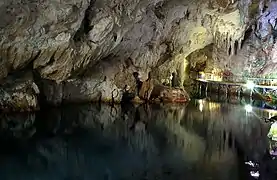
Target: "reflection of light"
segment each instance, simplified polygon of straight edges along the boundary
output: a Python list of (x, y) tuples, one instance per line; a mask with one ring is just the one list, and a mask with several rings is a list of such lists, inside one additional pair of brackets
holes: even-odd
[(204, 104), (203, 101), (204, 100), (199, 100), (199, 109), (202, 113), (204, 105), (202, 104)]
[(253, 90), (255, 86), (254, 82), (252, 81), (247, 81), (246, 86), (247, 88)]
[(245, 162), (245, 164), (250, 165), (252, 167), (253, 167), (257, 166), (257, 164), (251, 161), (247, 161), (249, 162)]
[(252, 177), (257, 178), (261, 175), (260, 174), (259, 171), (254, 172), (256, 171), (251, 171), (250, 173)]
[(209, 102), (209, 110), (215, 110), (220, 108), (220, 104), (219, 103)]
[(204, 108), (204, 104), (210, 111), (213, 110), (218, 110), (220, 108), (221, 104), (220, 103), (210, 102), (205, 102), (205, 100), (198, 100), (199, 110), (202, 112)]
[(171, 74), (169, 78), (170, 78), (171, 81), (173, 79), (173, 75)]
[(252, 112), (253, 109), (251, 105), (247, 104), (249, 105), (245, 105), (245, 108), (246, 112)]
[(273, 112), (269, 112), (269, 118), (268, 116), (269, 119), (273, 117), (274, 116), (276, 116), (276, 111), (275, 113)]
[(205, 73), (203, 72), (199, 72), (200, 76), (201, 79), (205, 79)]
[(268, 112), (268, 117), (269, 119), (277, 115), (277, 111), (275, 110), (269, 109), (264, 110), (267, 112)]

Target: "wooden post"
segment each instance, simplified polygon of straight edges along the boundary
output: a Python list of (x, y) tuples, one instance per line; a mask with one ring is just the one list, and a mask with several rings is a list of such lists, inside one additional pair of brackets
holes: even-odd
[(226, 83), (225, 88), (225, 97), (228, 98), (228, 85)]
[(239, 86), (238, 91), (238, 96), (240, 100), (241, 94), (241, 88), (242, 90), (241, 86)]
[(202, 82), (199, 82), (199, 94), (201, 97), (202, 93)]
[(208, 95), (208, 83), (207, 81), (206, 85), (205, 94), (207, 98)]

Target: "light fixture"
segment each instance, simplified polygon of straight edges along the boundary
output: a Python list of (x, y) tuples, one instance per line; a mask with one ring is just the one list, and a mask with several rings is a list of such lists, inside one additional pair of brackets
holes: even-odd
[(253, 109), (251, 105), (247, 104), (249, 105), (245, 105), (245, 107), (244, 107), (246, 111), (246, 112), (250, 113), (248, 112), (252, 112)]
[(246, 87), (249, 89), (253, 90), (255, 86), (254, 82), (253, 81), (249, 81), (249, 79), (246, 84)]

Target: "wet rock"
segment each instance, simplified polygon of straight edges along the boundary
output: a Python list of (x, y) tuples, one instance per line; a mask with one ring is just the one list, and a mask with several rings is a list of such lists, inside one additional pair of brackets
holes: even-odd
[(152, 92), (151, 97), (153, 99), (158, 99), (163, 102), (183, 103), (190, 101), (190, 98), (188, 94), (184, 89), (180, 88), (172, 88), (161, 85), (155, 85)]
[(57, 82), (46, 80), (43, 81), (43, 92), (47, 102), (54, 105), (61, 105), (62, 103), (95, 102), (101, 101), (106, 102), (110, 102), (119, 103), (122, 98), (122, 91), (118, 88), (116, 86), (112, 81), (106, 78), (102, 79), (82, 78), (84, 79), (70, 79), (63, 82)]
[(39, 109), (38, 96), (40, 92), (37, 85), (35, 83), (31, 72), (26, 72), (28, 73), (20, 73), (16, 75), (11, 75), (7, 77), (2, 85), (1, 84), (0, 91), (0, 110), (7, 111), (31, 111)]
[(143, 82), (139, 91), (139, 97), (143, 100), (149, 100), (153, 89), (154, 87), (153, 80), (149, 79), (147, 80), (144, 82)]

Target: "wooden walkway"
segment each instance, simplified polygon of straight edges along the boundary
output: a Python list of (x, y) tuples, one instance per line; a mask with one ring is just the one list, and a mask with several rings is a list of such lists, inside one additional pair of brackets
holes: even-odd
[[(234, 90), (238, 96), (248, 96), (252, 97), (254, 93), (260, 91), (259, 96), (265, 95), (267, 91), (277, 90), (277, 79), (254, 78), (248, 78), (243, 82), (228, 82), (211, 80), (209, 79), (199, 78), (195, 80), (198, 82), (198, 91), (201, 95), (204, 89), (207, 96), (208, 91), (211, 91), (216, 89), (217, 93), (219, 93), (223, 90), (225, 95), (227, 96), (231, 94), (234, 94)], [(253, 82), (253, 86), (250, 90), (247, 86), (247, 81), (249, 81)], [(264, 98), (266, 97), (261, 97)]]
[[(205, 83), (215, 84), (222, 85), (237, 86), (246, 87), (246, 83), (238, 82), (232, 82), (216, 81), (210, 80), (200, 79), (196, 79), (196, 81), (197, 81)], [(273, 89), (277, 89), (277, 85), (263, 85), (255, 84), (254, 87), (260, 88)]]

